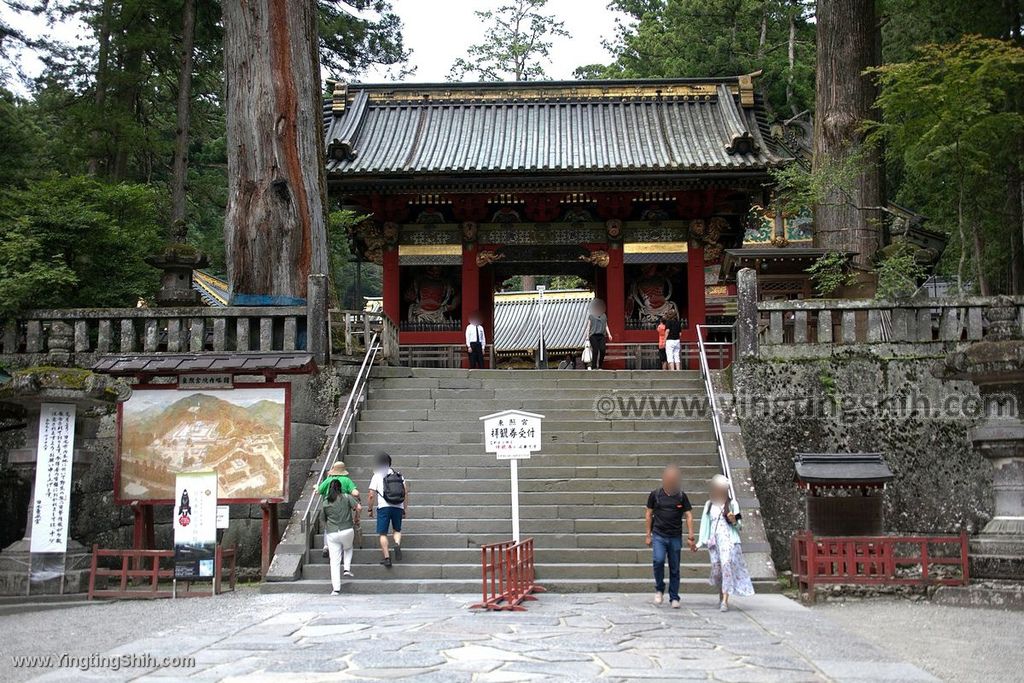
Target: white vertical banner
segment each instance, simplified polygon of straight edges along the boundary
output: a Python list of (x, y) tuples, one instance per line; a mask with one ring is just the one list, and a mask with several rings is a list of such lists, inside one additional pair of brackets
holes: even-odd
[(31, 545), (31, 553), (66, 553), (67, 547), (76, 411), (75, 404), (43, 403), (40, 411), (34, 494)]
[(176, 474), (175, 503), (173, 513), (173, 531), (175, 558), (174, 578), (179, 579), (213, 578), (214, 574), (217, 529), (218, 483), (217, 472), (211, 471), (185, 472)]

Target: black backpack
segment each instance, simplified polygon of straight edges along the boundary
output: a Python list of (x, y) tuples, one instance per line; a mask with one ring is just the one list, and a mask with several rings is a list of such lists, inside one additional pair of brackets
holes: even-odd
[(396, 470), (392, 470), (384, 476), (381, 494), (384, 500), (391, 505), (398, 505), (404, 503), (406, 494), (404, 476)]

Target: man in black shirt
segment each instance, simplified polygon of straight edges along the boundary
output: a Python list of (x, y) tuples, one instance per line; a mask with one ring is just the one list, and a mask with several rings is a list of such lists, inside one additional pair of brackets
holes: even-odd
[(687, 529), (687, 545), (692, 549), (696, 546), (693, 526), (692, 505), (681, 488), (681, 474), (678, 466), (668, 466), (663, 471), (661, 487), (650, 494), (647, 504), (646, 517), (646, 544), (653, 549), (653, 568), (656, 590), (654, 602), (658, 605), (663, 604), (665, 588), (664, 565), (668, 559), (670, 577), (668, 589), (672, 608), (680, 608), (680, 565), (682, 542), (682, 522), (685, 517)]

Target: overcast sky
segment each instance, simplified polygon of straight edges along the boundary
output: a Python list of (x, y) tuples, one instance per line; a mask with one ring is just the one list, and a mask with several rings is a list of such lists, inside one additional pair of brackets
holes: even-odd
[[(467, 47), (482, 38), (483, 28), (473, 11), (491, 9), (500, 5), (503, 0), (392, 0), (394, 8), (403, 21), (405, 44), (412, 52), (410, 63), (417, 71), (405, 80), (424, 82), (445, 80), (455, 59), (464, 55)], [(582, 65), (609, 61), (610, 57), (601, 42), (614, 36), (616, 14), (607, 9), (607, 0), (550, 0), (548, 10), (563, 22), (571, 37), (557, 39), (552, 47), (551, 63), (545, 66), (549, 76), (556, 79), (570, 79), (575, 68)], [(0, 4), (0, 13), (5, 19), (31, 36), (47, 35), (67, 41), (92, 40), (91, 36), (78, 25), (47, 26), (43, 18), (27, 14), (17, 14)], [(42, 68), (40, 60), (30, 53), (20, 55), (23, 68), (29, 76), (38, 75)], [(367, 81), (389, 80), (387, 70), (375, 70), (363, 76), (360, 80)], [(333, 76), (325, 73), (324, 78)]]

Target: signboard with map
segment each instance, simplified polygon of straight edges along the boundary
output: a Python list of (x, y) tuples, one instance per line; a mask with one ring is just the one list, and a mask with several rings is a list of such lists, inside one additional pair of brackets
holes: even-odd
[(218, 499), (222, 504), (233, 503), (281, 502), (286, 500), (289, 432), (290, 390), (287, 384), (237, 384), (231, 389), (180, 389), (174, 385), (149, 385), (135, 388), (130, 399), (118, 408), (118, 456), (115, 467), (115, 490), (118, 503), (137, 501), (150, 504), (170, 504), (174, 501), (176, 472), (212, 469), (218, 476)]

